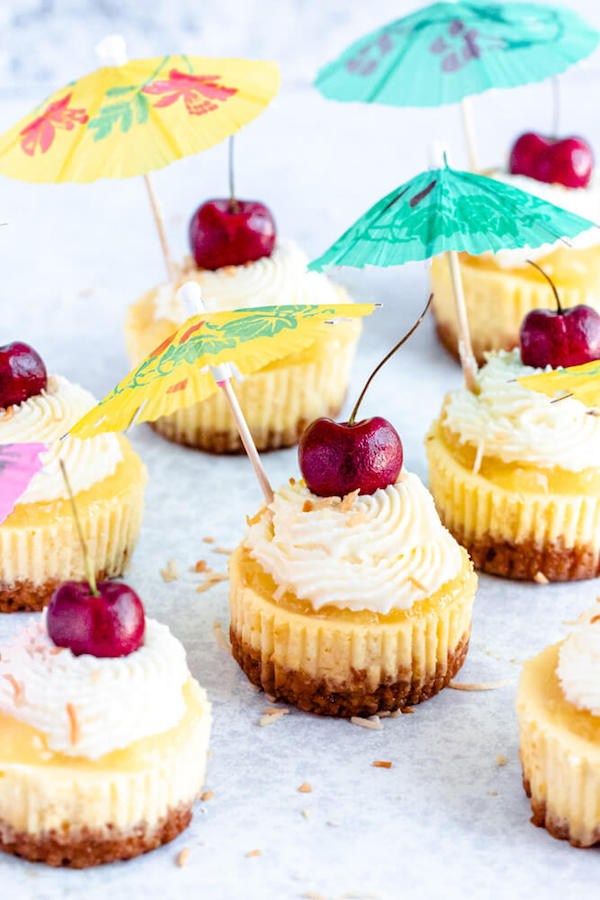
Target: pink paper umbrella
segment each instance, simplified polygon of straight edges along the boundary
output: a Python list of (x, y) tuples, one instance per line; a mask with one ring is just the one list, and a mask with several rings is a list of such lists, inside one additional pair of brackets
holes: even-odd
[(48, 450), (48, 445), (43, 443), (9, 443), (0, 445), (0, 525), (10, 515), (19, 499), (26, 490), (35, 474), (43, 468), (41, 454)]

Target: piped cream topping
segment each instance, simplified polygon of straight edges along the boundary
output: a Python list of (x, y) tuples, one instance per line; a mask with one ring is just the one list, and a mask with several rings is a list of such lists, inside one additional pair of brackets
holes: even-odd
[[(216, 270), (199, 270), (191, 259), (184, 265), (180, 280), (194, 279), (201, 286), (206, 309), (211, 312), (240, 308), (252, 308), (262, 306), (297, 304), (329, 304), (349, 301), (343, 289), (334, 284), (325, 275), (307, 270), (308, 258), (292, 240), (279, 239), (271, 255), (245, 265), (224, 267)], [(165, 318), (177, 324), (183, 323), (191, 314), (176, 297), (176, 287), (171, 284), (162, 284), (155, 290), (155, 319)]]
[(458, 545), (439, 520), (431, 496), (416, 475), (402, 472), (398, 482), (370, 495), (343, 498), (318, 498), (302, 482), (283, 486), (255, 524), (250, 526), (245, 542), (250, 554), (275, 581), (282, 595), (286, 590), (309, 602), (316, 611), (326, 606), (388, 614), (393, 609), (409, 609), (417, 602), (429, 597), (458, 575), (463, 565), (463, 556)]
[(578, 709), (588, 711), (600, 717), (600, 606), (583, 616), (579, 625), (565, 640), (560, 647), (556, 673), (566, 700)]
[[(545, 200), (545, 201), (596, 223), (600, 224), (600, 181), (593, 178), (588, 187), (572, 189), (560, 184), (550, 184), (525, 176), (500, 172), (493, 175), (495, 179)], [(486, 252), (481, 257), (491, 256), (500, 267), (505, 268), (529, 267), (527, 263), (528, 259), (536, 260), (561, 247), (565, 248), (570, 246), (580, 250), (600, 245), (600, 228), (592, 228), (569, 240), (568, 244), (560, 240), (547, 243), (535, 248), (530, 247), (501, 250), (493, 254)]]
[(76, 657), (66, 648), (58, 649), (47, 635), (44, 613), (41, 619), (33, 620), (17, 634), (12, 643), (2, 650), (0, 658), (0, 711), (37, 729), (45, 738), (46, 750), (93, 759), (126, 746), (139, 739), (161, 733), (175, 726), (184, 715), (185, 707), (182, 688), (189, 675), (183, 646), (170, 632), (167, 626), (147, 618), (143, 645), (137, 651), (120, 658), (97, 658), (87, 654)]
[(506, 463), (520, 462), (548, 468), (559, 467), (569, 471), (579, 471), (600, 465), (600, 418), (588, 414), (588, 410), (579, 400), (568, 398), (554, 403), (546, 396), (522, 386), (515, 380), (519, 377), (549, 371), (522, 365), (519, 350), (489, 354), (487, 363), (479, 370), (477, 377), (478, 394), (463, 388), (448, 394), (442, 414), (442, 423), (462, 442), (482, 450), (483, 455), (499, 458)]
[(59, 458), (64, 461), (74, 493), (88, 489), (98, 482), (112, 475), (123, 458), (118, 438), (113, 434), (103, 434), (84, 440), (69, 436), (62, 440), (72, 426), (95, 405), (95, 399), (91, 393), (61, 376), (49, 376), (46, 390), (6, 410), (0, 409), (0, 443), (44, 442), (50, 444), (49, 450), (42, 455), (43, 469), (36, 474), (18, 503), (48, 502), (66, 498), (67, 494), (59, 465)]

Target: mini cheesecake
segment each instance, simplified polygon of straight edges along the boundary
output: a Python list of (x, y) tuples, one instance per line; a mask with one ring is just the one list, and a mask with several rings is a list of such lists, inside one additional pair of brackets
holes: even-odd
[(403, 472), (397, 482), (370, 495), (322, 498), (311, 493), (304, 483), (291, 483), (278, 490), (272, 503), (262, 509), (251, 521), (247, 537), (230, 559), (231, 642), (234, 657), (252, 683), (273, 696), (309, 712), (334, 716), (368, 715), (398, 709), (424, 701), (445, 687), (462, 665), (468, 648), (476, 578), (468, 557), (439, 522), (430, 496), (416, 476)]
[(88, 654), (75, 656), (69, 648), (56, 646), (48, 635), (45, 616), (21, 630), (11, 645), (2, 648), (0, 663), (0, 850), (50, 865), (80, 868), (134, 857), (175, 838), (190, 822), (193, 804), (203, 786), (211, 720), (210, 705), (203, 690), (188, 672), (184, 649), (164, 625), (146, 618), (143, 644), (131, 654), (116, 658), (101, 658)]
[(43, 468), (33, 478), (12, 512), (0, 525), (0, 612), (42, 609), (62, 580), (84, 577), (84, 560), (65, 484), (59, 466), (59, 459), (63, 461), (73, 490), (86, 542), (99, 579), (121, 575), (131, 557), (140, 532), (147, 475), (146, 469), (126, 438), (113, 434), (102, 434), (86, 440), (64, 435), (96, 403), (88, 391), (60, 376), (49, 376), (46, 389), (0, 412), (0, 443), (45, 442), (49, 450), (42, 455)]
[[(336, 416), (343, 406), (349, 382), (351, 367), (362, 324), (358, 320), (335, 323), (327, 337), (320, 337), (307, 349), (271, 363), (233, 386), (258, 450), (277, 449), (295, 444), (308, 423), (317, 416)], [(208, 312), (286, 304), (334, 304), (351, 302), (345, 290), (321, 274), (307, 271), (307, 257), (293, 241), (280, 240), (271, 255), (250, 263), (213, 270), (198, 269), (192, 260), (186, 260), (177, 283), (194, 279), (202, 288), (204, 303)], [(168, 440), (216, 453), (240, 453), (243, 447), (226, 399), (221, 391), (202, 402), (157, 419), (151, 426)], [(148, 291), (129, 309), (125, 326), (126, 343), (132, 364), (138, 364), (188, 318), (189, 313), (176, 298), (177, 285), (167, 284)]]
[(521, 386), (515, 379), (543, 370), (522, 365), (518, 350), (489, 355), (486, 365), (478, 372), (476, 392), (462, 388), (449, 394), (426, 439), (431, 491), (442, 522), (468, 551), (477, 568), (490, 574), (519, 579), (561, 581), (596, 577), (600, 571), (600, 419), (589, 415), (583, 404), (572, 398), (553, 404), (547, 397)]
[(600, 616), (595, 609), (565, 641), (549, 647), (524, 665), (519, 685), (516, 702), (520, 733), (520, 750), (524, 788), (531, 802), (532, 821), (536, 826), (544, 827), (556, 838), (567, 840), (575, 847), (589, 847), (600, 843)]

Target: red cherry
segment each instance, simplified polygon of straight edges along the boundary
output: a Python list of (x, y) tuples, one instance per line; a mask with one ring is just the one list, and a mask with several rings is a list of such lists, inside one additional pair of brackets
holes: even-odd
[(549, 138), (530, 132), (520, 135), (514, 144), (510, 155), (509, 170), (512, 174), (527, 176), (546, 183), (558, 183), (570, 188), (586, 187), (590, 181), (594, 164), (593, 153), (590, 146), (584, 139), (573, 136), (561, 139)]
[(138, 649), (143, 643), (145, 627), (144, 608), (137, 594), (125, 584), (116, 582), (101, 582), (96, 585), (100, 596), (94, 596), (88, 582), (65, 582), (54, 592), (47, 610), (47, 628), (49, 636), (57, 646), (69, 648), (75, 656), (87, 654), (100, 658), (112, 658), (128, 655)]
[(534, 309), (523, 320), (520, 331), (521, 358), (525, 365), (542, 368), (550, 364), (553, 368), (575, 366), (594, 360), (600, 359), (600, 314), (590, 306), (584, 305), (563, 309), (555, 285), (548, 275), (536, 264), (529, 261), (546, 279), (552, 288), (557, 304), (557, 309)]
[(204, 202), (194, 213), (189, 226), (189, 238), (192, 252), (197, 265), (201, 268), (213, 270), (226, 266), (242, 265), (270, 255), (275, 245), (276, 235), (275, 221), (269, 209), (259, 201), (251, 201), (224, 199), (215, 199)]
[(47, 387), (47, 375), (44, 363), (36, 351), (27, 344), (20, 342), (14, 342), (0, 347), (0, 407), (4, 408), (21, 403), (30, 397), (38, 394)]
[(399, 435), (388, 421), (380, 417), (373, 417), (353, 424), (336, 422), (328, 418), (318, 418), (304, 431), (299, 444), (299, 463), (302, 474), (309, 489), (319, 496), (343, 496), (358, 489), (361, 494), (372, 494), (378, 489), (395, 483), (402, 468), (403, 450)]

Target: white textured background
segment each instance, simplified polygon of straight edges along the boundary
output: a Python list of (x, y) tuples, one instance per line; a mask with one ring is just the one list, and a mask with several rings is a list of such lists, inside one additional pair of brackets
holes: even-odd
[[(210, 535), (229, 548), (243, 535), (244, 516), (261, 502), (246, 459), (214, 458), (166, 444), (143, 427), (132, 436), (151, 473), (142, 536), (129, 577), (152, 614), (168, 622), (187, 647), (192, 671), (211, 693), (215, 718), (208, 782), (216, 798), (198, 809), (192, 828), (170, 846), (136, 861), (87, 872), (54, 871), (6, 857), (0, 858), (0, 891), (11, 898), (138, 898), (205, 897), (211, 900), (300, 898), (310, 891), (325, 898), (496, 898), (595, 896), (598, 882), (598, 852), (574, 850), (530, 825), (528, 804), (521, 789), (513, 685), (487, 694), (448, 691), (376, 733), (295, 713), (266, 729), (255, 726), (266, 702), (252, 690), (213, 637), (212, 620), (228, 624), (226, 583), (198, 596), (189, 567), (200, 557), (224, 571), (226, 558), (213, 555), (200, 538)], [(408, 1), (274, 0), (153, 0), (3, 0), (0, 9), (0, 129), (9, 126), (49, 92), (94, 67), (93, 46), (108, 31), (123, 30), (133, 56), (178, 52), (275, 58), (282, 66), (283, 86), (277, 101), (236, 141), (239, 194), (266, 200), (275, 213), (280, 229), (316, 255), (378, 197), (428, 164), (428, 146), (436, 136), (450, 140), (456, 164), (466, 161), (457, 110), (406, 110), (336, 104), (323, 100), (309, 85), (316, 69), (357, 36), (411, 9)], [(137, 180), (81, 186), (36, 186), (0, 180), (0, 219), (9, 222), (0, 232), (0, 342), (27, 339), (42, 353), (50, 367), (104, 395), (128, 369), (120, 330), (126, 304), (164, 274), (142, 184)], [(597, 583), (535, 588), (482, 577), (475, 616), (472, 647), (461, 677), (466, 681), (516, 679), (520, 661), (564, 633), (563, 623), (595, 600)], [(460, 382), (459, 371), (436, 344), (430, 322), (376, 380), (363, 411), (389, 417), (402, 435), (408, 467), (427, 477), (422, 439), (446, 389)], [(350, 393), (355, 396), (368, 372), (420, 310), (428, 290), (424, 265), (395, 270), (339, 273), (356, 296), (386, 304), (367, 323)], [(482, 163), (501, 163), (513, 137), (524, 128), (550, 129), (551, 114), (549, 83), (474, 99)], [(184, 252), (187, 220), (202, 199), (226, 190), (224, 145), (156, 174), (173, 246)], [(586, 134), (600, 153), (598, 54), (561, 78), (562, 131)], [(274, 484), (297, 472), (295, 450), (268, 455), (265, 462)], [(182, 578), (165, 585), (157, 572), (171, 557), (178, 560)], [(569, 3), (600, 28), (600, 9), (594, 0)], [(18, 616), (0, 620), (0, 640), (21, 624)], [(192, 850), (187, 868), (177, 869), (174, 857), (185, 846)], [(371, 768), (374, 759), (391, 759), (392, 770)], [(313, 783), (313, 794), (296, 793), (303, 780)], [(498, 753), (508, 757), (508, 766), (497, 766)], [(262, 849), (259, 858), (244, 857), (251, 849)]]

